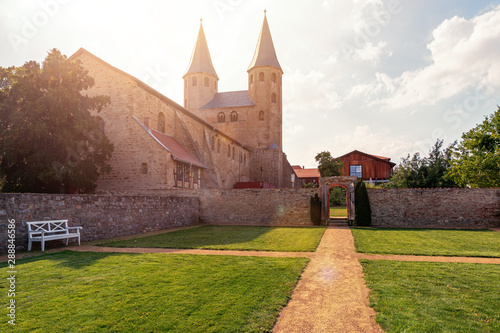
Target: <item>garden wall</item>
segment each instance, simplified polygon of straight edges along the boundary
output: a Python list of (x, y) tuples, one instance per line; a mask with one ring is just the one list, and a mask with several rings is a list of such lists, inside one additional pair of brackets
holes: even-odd
[[(15, 219), (16, 223), (16, 251), (27, 250), (27, 228), (22, 221), (69, 219), (71, 226), (79, 226), (83, 227), (81, 239), (87, 241), (139, 233), (177, 227), (195, 225), (199, 224), (199, 198), (162, 195), (96, 195), (26, 194), (0, 194), (0, 253), (6, 253), (7, 245), (7, 228), (8, 220)], [(37, 241), (35, 248), (39, 246)]]
[(205, 224), (228, 225), (258, 225), (281, 226), (309, 226), (313, 225), (311, 221), (310, 212), (310, 197), (314, 195), (319, 189), (240, 189), (218, 190), (203, 190), (200, 196), (201, 210), (201, 221)]
[(437, 228), (483, 228), (500, 227), (500, 189), (479, 189), (445, 188), (443, 189), (368, 189), (369, 196), (372, 212), (372, 225), (379, 227)]

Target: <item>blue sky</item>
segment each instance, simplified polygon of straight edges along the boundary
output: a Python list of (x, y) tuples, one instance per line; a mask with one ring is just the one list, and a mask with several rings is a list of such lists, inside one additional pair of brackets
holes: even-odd
[(49, 49), (57, 48), (69, 56), (82, 47), (116, 67), (140, 79), (182, 105), (183, 97), (182, 76), (186, 70), (195, 41), (201, 17), (214, 65), (219, 77), (219, 91), (247, 90), (247, 69), (254, 52), (265, 8), (279, 61), (283, 69), (283, 148), (292, 164), (315, 167), (314, 155), (326, 149), (337, 157), (355, 149), (373, 154), (391, 157), (395, 163), (410, 153), (420, 152), (426, 154), (437, 138), (445, 139), (446, 146), (495, 111), (500, 103), (500, 1), (433, 0), (370, 0), (362, 1), (340, 0), (311, 1), (257, 0), (116, 1), (104, 0), (42, 0), (36, 1), (0, 0), (0, 66), (20, 65), (29, 60), (43, 61)]

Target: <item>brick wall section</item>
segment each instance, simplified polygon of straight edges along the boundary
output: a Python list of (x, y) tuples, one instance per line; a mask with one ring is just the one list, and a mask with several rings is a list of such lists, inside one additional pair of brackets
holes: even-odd
[(455, 189), (448, 188), (440, 189), (368, 189), (372, 213), (372, 225), (382, 227), (437, 228), (483, 228), (500, 227), (500, 189)]
[(204, 224), (227, 225), (258, 225), (281, 226), (309, 226), (313, 225), (310, 217), (310, 197), (319, 190), (317, 189), (229, 189), (227, 190), (202, 190), (200, 197), (201, 209), (201, 220)]
[(0, 253), (6, 253), (7, 245), (7, 225), (9, 219), (16, 219), (16, 251), (27, 250), (27, 227), (21, 222), (42, 220), (69, 219), (70, 226), (83, 226), (81, 241), (88, 241), (177, 227), (195, 225), (199, 224), (199, 199), (195, 197), (186, 197), (162, 195), (76, 195), (42, 194), (0, 194)]

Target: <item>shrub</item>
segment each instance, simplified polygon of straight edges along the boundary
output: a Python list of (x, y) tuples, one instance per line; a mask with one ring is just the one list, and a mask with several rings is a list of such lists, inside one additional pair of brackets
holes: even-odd
[(355, 224), (358, 226), (371, 226), (371, 209), (368, 195), (366, 187), (363, 181), (360, 179), (357, 183), (355, 189)]
[(310, 198), (310, 208), (311, 220), (314, 225), (321, 225), (321, 200), (318, 195), (318, 193), (315, 193), (315, 196)]

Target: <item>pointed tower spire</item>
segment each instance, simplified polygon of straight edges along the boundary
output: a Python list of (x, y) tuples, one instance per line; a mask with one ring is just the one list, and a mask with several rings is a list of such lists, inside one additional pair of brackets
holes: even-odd
[(278, 68), (282, 71), (281, 67), (278, 61), (275, 51), (270, 31), (268, 24), (265, 9), (264, 14), (264, 20), (255, 51), (254, 56), (251, 62), (248, 70), (258, 66), (270, 66)]
[(183, 77), (190, 73), (202, 73), (211, 74), (215, 76), (217, 80), (219, 79), (212, 63), (212, 62), (205, 35), (202, 24), (202, 19), (200, 19), (200, 27), (197, 39), (191, 58), (188, 68), (186, 72)]

